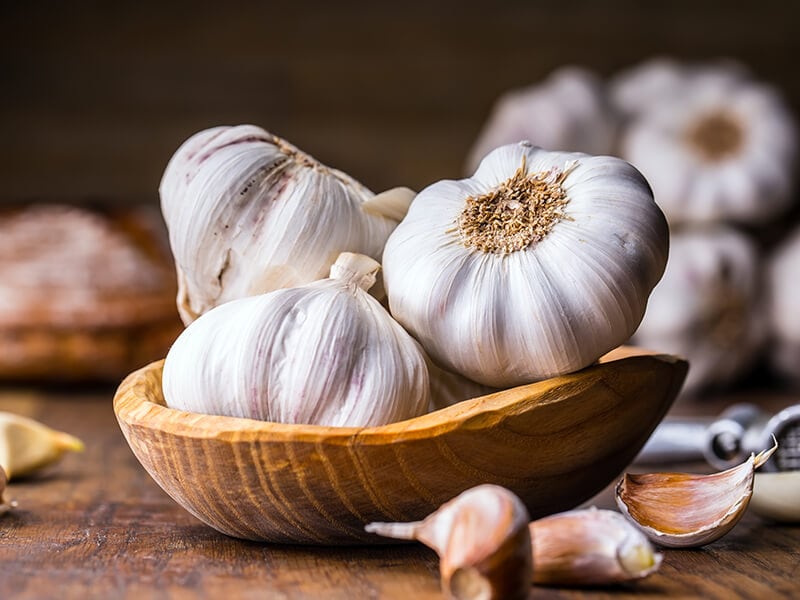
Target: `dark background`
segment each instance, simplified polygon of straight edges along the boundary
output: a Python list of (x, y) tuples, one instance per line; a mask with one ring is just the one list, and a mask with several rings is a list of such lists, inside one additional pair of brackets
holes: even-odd
[(800, 113), (800, 77), (796, 76), (800, 54), (800, 2), (772, 0), (741, 2), (678, 1), (664, 2), (550, 0), (546, 2), (309, 2), (197, 2), (4, 2), (0, 15), (0, 201), (45, 199), (156, 203), (159, 178), (172, 152), (190, 134), (213, 125), (252, 122), (274, 132), (330, 165), (345, 170), (375, 190), (403, 184), (419, 189), (434, 180), (461, 176), (465, 157), (495, 98), (509, 88), (532, 84), (563, 64), (582, 64), (605, 76), (657, 54), (699, 60), (728, 56), (742, 61), (761, 78), (781, 87), (794, 111)]

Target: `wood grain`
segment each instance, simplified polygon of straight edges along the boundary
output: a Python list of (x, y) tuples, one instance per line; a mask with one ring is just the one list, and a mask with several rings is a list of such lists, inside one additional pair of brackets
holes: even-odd
[[(198, 521), (166, 495), (139, 464), (119, 431), (111, 405), (112, 389), (62, 391), (0, 388), (0, 409), (27, 415), (83, 438), (87, 450), (81, 455), (73, 454), (35, 478), (11, 483), (7, 491), (20, 505), (0, 519), (0, 598), (7, 600), (75, 600), (94, 599), (215, 600), (220, 598), (293, 600), (362, 598), (440, 600), (437, 555), (420, 545), (349, 547), (309, 547), (254, 543), (227, 537)], [(726, 600), (795, 599), (800, 596), (800, 527), (768, 524), (749, 512), (727, 537), (701, 550), (666, 550), (662, 570), (638, 584), (608, 589), (531, 588), (530, 597), (568, 600), (696, 598)], [(682, 414), (716, 414), (734, 401), (753, 401), (772, 411), (797, 400), (793, 395), (758, 391), (706, 400), (703, 404), (679, 405)], [(601, 507), (615, 508), (609, 489), (588, 502)], [(674, 468), (702, 471), (703, 465), (670, 465)]]
[(369, 521), (410, 521), (420, 519), (459, 493), (482, 482), (506, 486), (522, 498), (534, 518), (573, 507), (600, 490), (634, 457), (673, 402), (686, 373), (686, 363), (671, 356), (633, 355), (626, 356), (572, 374), (478, 398), (407, 421), (374, 428), (342, 428), (282, 424), (182, 412), (164, 407), (161, 386), (162, 362), (154, 363), (126, 378), (115, 397), (115, 409), (121, 427), (136, 457), (168, 494), (198, 518), (229, 535), (253, 540), (320, 544), (388, 541), (362, 532)]

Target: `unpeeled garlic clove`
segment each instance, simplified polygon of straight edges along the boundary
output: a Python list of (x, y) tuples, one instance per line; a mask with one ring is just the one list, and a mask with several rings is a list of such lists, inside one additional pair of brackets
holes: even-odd
[(436, 551), (440, 558), (440, 570), (443, 592), (448, 598), (485, 600), (526, 598), (530, 589), (532, 574), (532, 552), (527, 510), (518, 497), (504, 488), (495, 485), (485, 484), (468, 490), (446, 503), (422, 521), (407, 523), (370, 523), (365, 528), (368, 532), (399, 539), (418, 540)]
[(800, 470), (771, 473), (759, 473), (755, 474), (753, 493), (750, 505), (753, 511), (763, 517), (777, 521), (789, 523), (800, 523)]
[(83, 451), (83, 443), (77, 438), (66, 433), (54, 430), (32, 419), (7, 412), (0, 412), (0, 465), (9, 479), (26, 475), (59, 460), (66, 451)]
[(591, 508), (560, 513), (532, 522), (530, 528), (533, 550), (533, 583), (540, 585), (607, 585), (631, 581), (643, 578), (657, 571), (662, 561), (662, 555), (655, 553), (651, 544), (643, 533), (620, 514), (613, 511)]
[(7, 477), (4, 469), (0, 466), (0, 515), (6, 512), (13, 507), (16, 506), (16, 502), (6, 500), (5, 495), (5, 490), (7, 482)]
[(732, 529), (742, 516), (752, 495), (754, 471), (768, 460), (778, 444), (753, 456), (742, 464), (724, 471), (707, 475), (677, 473), (625, 474), (616, 489), (616, 502), (622, 513), (640, 527), (653, 542), (665, 547), (699, 547), (715, 541)]

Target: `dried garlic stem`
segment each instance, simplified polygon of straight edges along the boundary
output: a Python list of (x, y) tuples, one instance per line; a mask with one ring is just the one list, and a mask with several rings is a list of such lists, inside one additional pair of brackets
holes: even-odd
[(466, 491), (441, 507), (422, 521), (409, 523), (371, 523), (365, 527), (366, 531), (400, 539), (415, 539), (434, 549), (440, 557), (440, 570), (443, 592), (449, 598), (461, 600), (519, 599), (528, 597), (532, 576), (532, 550), (528, 525), (529, 517), (526, 508), (514, 494), (504, 488), (493, 485), (481, 485)]

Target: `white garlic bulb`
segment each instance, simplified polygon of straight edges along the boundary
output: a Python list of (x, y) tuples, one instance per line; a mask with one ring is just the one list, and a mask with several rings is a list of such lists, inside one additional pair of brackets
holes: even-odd
[(750, 76), (742, 64), (729, 59), (725, 59), (695, 64), (685, 64), (667, 57), (656, 57), (616, 74), (608, 83), (608, 94), (611, 105), (622, 115), (627, 118), (634, 117), (647, 110), (655, 103), (669, 101), (673, 96), (678, 97), (687, 89), (695, 85), (695, 80), (708, 81), (717, 78), (728, 80), (737, 79), (743, 80)]
[(691, 222), (730, 221), (758, 225), (776, 216), (790, 205), (793, 182), (793, 168), (797, 152), (797, 134), (791, 114), (776, 90), (745, 76), (739, 69), (709, 68), (673, 73), (678, 79), (670, 84), (673, 93), (665, 93), (642, 108), (628, 127), (621, 143), (621, 156), (639, 168), (651, 184), (657, 201), (671, 223)]
[(526, 142), (497, 148), (484, 159), (473, 178), (435, 183), (418, 194), (406, 218), (389, 238), (384, 254), (384, 280), (392, 314), (416, 337), (437, 364), (477, 382), (496, 387), (506, 387), (577, 370), (590, 364), (603, 354), (627, 340), (641, 321), (648, 295), (663, 273), (668, 251), (668, 228), (647, 184), (638, 171), (620, 159), (575, 153), (547, 152)]
[(353, 251), (379, 259), (386, 239), (401, 218), (413, 193), (400, 189), (377, 197), (348, 175), (323, 165), (282, 139), (252, 125), (217, 127), (195, 134), (180, 147), (169, 162), (160, 185), (161, 203), (179, 275), (178, 309), (187, 324), (208, 310), (227, 301), (309, 282), (326, 276), (332, 263), (341, 252)]
[(607, 154), (611, 152), (616, 133), (616, 120), (606, 100), (604, 87), (598, 77), (589, 71), (578, 67), (565, 67), (555, 71), (541, 83), (522, 89), (508, 92), (497, 100), (489, 118), (470, 152), (467, 167), (472, 173), (487, 153), (501, 145), (528, 140), (541, 147), (552, 150), (579, 151), (591, 154)]
[(767, 285), (769, 301), (769, 323), (772, 339), (770, 344), (772, 365), (780, 373), (800, 383), (800, 229), (796, 229), (778, 248), (770, 258), (767, 273)]
[(726, 384), (742, 374), (753, 362), (763, 339), (765, 330), (759, 294), (760, 285), (757, 249), (746, 236), (728, 227), (718, 226), (674, 231), (671, 237), (669, 261), (663, 278), (653, 291), (645, 317), (633, 338), (634, 343), (687, 358), (690, 366), (683, 390), (688, 395), (705, 387)]
[(374, 283), (379, 264), (366, 256), (343, 253), (331, 268), (331, 277), (298, 287), (278, 290), (266, 294), (235, 300), (214, 308), (193, 322), (178, 338), (166, 358), (163, 374), (163, 394), (168, 407), (199, 413), (251, 418), (276, 422), (360, 427), (386, 424), (425, 414), (429, 401), (429, 385), (424, 355), (416, 342), (366, 290)]

